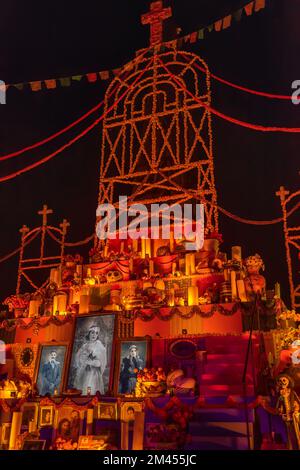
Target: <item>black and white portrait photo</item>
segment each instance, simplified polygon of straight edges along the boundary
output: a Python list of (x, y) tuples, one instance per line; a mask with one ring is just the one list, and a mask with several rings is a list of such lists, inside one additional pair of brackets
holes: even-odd
[(119, 362), (119, 383), (118, 392), (121, 394), (132, 394), (135, 390), (136, 383), (137, 373), (146, 367), (146, 363), (147, 359), (149, 342), (146, 340), (141, 340), (137, 339), (132, 341), (121, 341), (120, 345)]
[(82, 395), (95, 395), (98, 390), (102, 395), (108, 391), (111, 368), (111, 363), (112, 347), (114, 335), (115, 315), (109, 314), (99, 314), (101, 315), (85, 316), (77, 319), (68, 382), (68, 388), (74, 388), (82, 391)]
[(44, 396), (48, 394), (52, 396), (61, 394), (63, 383), (63, 379), (67, 350), (67, 345), (63, 344), (56, 344), (50, 345), (41, 345), (40, 359), (38, 369), (37, 384), (39, 395)]

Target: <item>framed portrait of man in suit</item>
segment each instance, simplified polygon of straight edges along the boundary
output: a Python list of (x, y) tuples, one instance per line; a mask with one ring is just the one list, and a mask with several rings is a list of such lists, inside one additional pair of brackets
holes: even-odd
[(60, 343), (53, 342), (49, 343), (42, 343), (40, 346), (35, 375), (35, 382), (40, 396), (58, 396), (62, 393), (64, 386), (65, 371), (67, 362), (68, 347), (68, 343)]

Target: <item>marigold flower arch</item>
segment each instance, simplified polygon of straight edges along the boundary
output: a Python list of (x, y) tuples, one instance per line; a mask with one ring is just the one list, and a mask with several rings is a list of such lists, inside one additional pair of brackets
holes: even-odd
[[(212, 144), (211, 113), (197, 99), (209, 106), (211, 102), (210, 75), (208, 67), (204, 60), (191, 53), (177, 51), (175, 45), (171, 43), (163, 53), (156, 47), (151, 48), (146, 55), (137, 58), (134, 68), (126, 78), (116, 77), (107, 90), (105, 100), (105, 112), (111, 105), (111, 99), (116, 100), (127, 88), (128, 93), (111, 112), (107, 113), (103, 125), (99, 193), (99, 203), (116, 203), (119, 194), (130, 194), (130, 203), (137, 202), (145, 204), (164, 202), (175, 203), (191, 201), (194, 195), (198, 202), (202, 197), (210, 203), (205, 206), (206, 229), (218, 231), (217, 196), (214, 177), (214, 165)], [(129, 89), (140, 70), (149, 68), (138, 83), (133, 88)], [(167, 74), (162, 64), (165, 64), (182, 84), (182, 88)], [(115, 88), (119, 84), (116, 96), (111, 98), (111, 89)], [(205, 69), (205, 73), (198, 74), (195, 64)], [(181, 88), (192, 91), (193, 97)]]

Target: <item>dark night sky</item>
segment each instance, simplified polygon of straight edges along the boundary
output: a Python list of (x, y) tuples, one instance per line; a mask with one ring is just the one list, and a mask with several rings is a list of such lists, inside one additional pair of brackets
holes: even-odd
[[(70, 75), (118, 67), (133, 58), (136, 50), (148, 45), (149, 29), (140, 25), (140, 15), (148, 10), (149, 2), (144, 0), (67, 2), (55, 1), (30, 3), (11, 0), (1, 5), (0, 28), (0, 78), (12, 83)], [(18, 229), (24, 224), (34, 227), (41, 222), (36, 213), (45, 202), (56, 212), (50, 219), (55, 225), (65, 217), (71, 222), (69, 240), (73, 241), (84, 238), (93, 232), (98, 188), (101, 128), (97, 128), (81, 141), (43, 166), (0, 186), (0, 214), (2, 222), (0, 257), (19, 245)], [(292, 81), (300, 78), (299, 52), (300, 40), (298, 21), (300, 10), (300, 0), (267, 0), (267, 9), (235, 24), (226, 31), (208, 34), (205, 40), (186, 48), (204, 57), (212, 72), (234, 82), (256, 89), (290, 95)], [(215, 172), (219, 205), (244, 217), (255, 219), (270, 219), (281, 215), (279, 201), (274, 194), (281, 184), (293, 190), (299, 187), (298, 135), (257, 133), (213, 118)], [(107, 83), (88, 84), (83, 81), (68, 88), (39, 92), (10, 90), (7, 97), (7, 106), (0, 106), (0, 154), (10, 152), (42, 139), (66, 125), (92, 107), (103, 98)], [(220, 216), (220, 229), (225, 240), (223, 249), (235, 244), (242, 244), (245, 256), (258, 251), (266, 262), (266, 275), (270, 288), (277, 279), (287, 288), (287, 275), (281, 226), (261, 227), (246, 226)], [(300, 126), (299, 108), (289, 103), (275, 102), (238, 92), (213, 82), (212, 87), (214, 107), (230, 115), (244, 120), (266, 125)], [(248, 2), (239, 0), (164, 0), (173, 7), (173, 19), (166, 24), (165, 39), (171, 39), (176, 26), (181, 26), (183, 35), (205, 26)], [(52, 144), (2, 164), (0, 175), (9, 173), (29, 162), (35, 161), (67, 140), (65, 136)], [(17, 257), (0, 265), (2, 297), (14, 292), (16, 281)]]

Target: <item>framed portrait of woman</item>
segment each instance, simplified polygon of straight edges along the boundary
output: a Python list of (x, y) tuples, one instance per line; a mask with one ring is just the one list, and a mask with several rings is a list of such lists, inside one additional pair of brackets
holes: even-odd
[(106, 394), (112, 387), (113, 344), (115, 332), (115, 314), (100, 313), (92, 315), (83, 315), (77, 318), (76, 321), (71, 358), (68, 377), (68, 389), (74, 389), (81, 390), (82, 395), (94, 395), (99, 391), (101, 395)]
[(40, 345), (35, 373), (35, 377), (34, 381), (37, 385), (38, 393), (41, 397), (49, 394), (51, 396), (61, 395), (64, 388), (65, 375), (68, 353), (68, 343), (59, 343), (54, 341), (50, 343), (41, 343)]
[(137, 337), (124, 340), (118, 340), (116, 351), (114, 390), (115, 394), (124, 395), (134, 395), (138, 371), (150, 366), (151, 352), (151, 337)]

